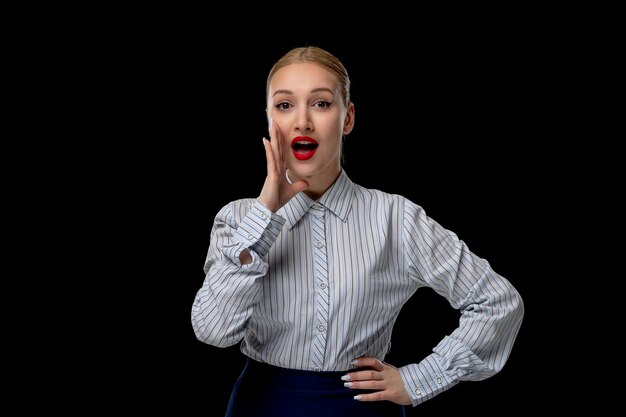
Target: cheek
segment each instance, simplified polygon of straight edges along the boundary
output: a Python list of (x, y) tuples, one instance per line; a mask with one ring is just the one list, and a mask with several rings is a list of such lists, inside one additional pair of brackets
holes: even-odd
[(320, 119), (316, 125), (317, 129), (324, 132), (329, 135), (341, 134), (343, 130), (343, 121), (335, 117), (330, 118), (324, 118)]
[(268, 115), (269, 118), (278, 125), (282, 132), (284, 132), (288, 130), (288, 126), (290, 125), (290, 121), (289, 117), (285, 113), (274, 110), (269, 112)]

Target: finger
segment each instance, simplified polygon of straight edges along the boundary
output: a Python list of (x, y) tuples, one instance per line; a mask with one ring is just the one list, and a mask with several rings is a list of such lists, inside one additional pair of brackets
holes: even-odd
[(284, 170), (284, 162), (282, 150), (283, 146), (282, 140), (283, 140), (279, 125), (274, 121), (272, 121), (272, 127), (274, 131), (274, 137), (273, 142), (275, 142), (277, 155), (276, 159), (277, 163), (277, 169), (281, 174)]
[(290, 185), (292, 186), (291, 187), (293, 194), (294, 195), (307, 189), (308, 189), (309, 185), (305, 180), (300, 180)]
[(373, 370), (366, 370), (362, 371), (352, 372), (342, 376), (341, 380), (353, 382), (356, 381), (379, 380), (383, 380), (383, 376), (381, 372)]
[(265, 138), (263, 138), (263, 142), (265, 150), (266, 157), (267, 163), (267, 172), (268, 176), (273, 176), (277, 175), (276, 168), (276, 164), (273, 151), (272, 152), (271, 146), (271, 142), (269, 141)]
[(377, 391), (377, 392), (365, 394), (359, 394), (355, 396), (354, 397), (355, 400), (367, 402), (368, 401), (383, 401), (388, 399), (388, 397), (385, 391)]
[(273, 164), (274, 162), (273, 170), (276, 175), (275, 179), (282, 181), (282, 178), (278, 178), (284, 174), (284, 170), (282, 169), (283, 163), (278, 146), (279, 146), (278, 140), (275, 133), (274, 133), (270, 142), (270, 148), (273, 155)]
[(386, 385), (384, 381), (370, 380), (365, 381), (349, 381), (344, 383), (345, 387), (353, 389), (370, 390), (376, 390), (378, 391), (386, 389)]
[(274, 130), (271, 137), (270, 146), (273, 154), (274, 170), (278, 176), (282, 173), (281, 166), (282, 168), (282, 160), (279, 149), (279, 141), (276, 136), (276, 132)]
[(384, 366), (382, 362), (376, 358), (372, 357), (362, 357), (354, 360), (351, 364), (357, 367), (370, 367), (378, 371), (382, 371), (384, 368)]

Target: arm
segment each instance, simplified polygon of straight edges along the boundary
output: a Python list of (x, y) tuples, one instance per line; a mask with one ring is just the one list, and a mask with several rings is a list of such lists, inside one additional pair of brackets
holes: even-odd
[(285, 175), (286, 167), (283, 161), (281, 143), (283, 139), (278, 125), (270, 123), (270, 141), (263, 139), (267, 163), (267, 176), (259, 197), (252, 205), (249, 200), (241, 200), (230, 204), (222, 209), (217, 215), (212, 229), (209, 250), (204, 269), (206, 277), (203, 285), (196, 295), (192, 309), (192, 325), (197, 338), (206, 343), (221, 347), (231, 346), (239, 342), (244, 336), (244, 327), (261, 295), (259, 279), (266, 274), (268, 266), (263, 258), (276, 240), (285, 220), (275, 213), (294, 196), (309, 186), (304, 180), (293, 183), (288, 182)]
[[(273, 213), (260, 203), (243, 200), (232, 203), (223, 208), (217, 215), (212, 229), (209, 249), (204, 268), (206, 276), (203, 285), (197, 293), (192, 308), (192, 325), (197, 338), (205, 343), (221, 347), (233, 346), (243, 338), (245, 324), (251, 315), (254, 307), (261, 295), (259, 279), (266, 274), (268, 266), (264, 258), (280, 232), (285, 219)], [(249, 258), (249, 263), (242, 263), (244, 252)]]
[(452, 307), (459, 310), (461, 314), (459, 326), (433, 349), (433, 353), (420, 362), (399, 368), (406, 389), (414, 406), (435, 396), (462, 381), (476, 381), (485, 379), (500, 371), (508, 358), (522, 321), (524, 310), (522, 299), (516, 289), (504, 278), (493, 271), (487, 261), (471, 253), (463, 241), (459, 240), (455, 234), (445, 229), (428, 217), (420, 207), (407, 200), (404, 215), (404, 244), (406, 264), (409, 275), (423, 285), (428, 286), (448, 300)]

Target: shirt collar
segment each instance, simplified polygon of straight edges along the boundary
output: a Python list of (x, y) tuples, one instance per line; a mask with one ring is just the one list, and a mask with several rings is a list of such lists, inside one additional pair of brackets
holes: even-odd
[[(317, 202), (322, 205), (344, 222), (345, 222), (351, 206), (354, 193), (354, 184), (348, 177), (343, 169), (337, 179), (322, 196)], [(289, 201), (278, 213), (286, 219), (286, 224), (290, 230), (295, 226), (315, 202), (303, 192), (300, 192)]]

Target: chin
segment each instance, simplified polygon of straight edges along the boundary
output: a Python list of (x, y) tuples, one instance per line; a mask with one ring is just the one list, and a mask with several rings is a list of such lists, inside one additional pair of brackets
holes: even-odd
[(310, 177), (315, 175), (316, 171), (315, 167), (311, 166), (304, 166), (300, 163), (296, 163), (289, 166), (288, 165), (288, 169), (292, 176), (302, 178)]

